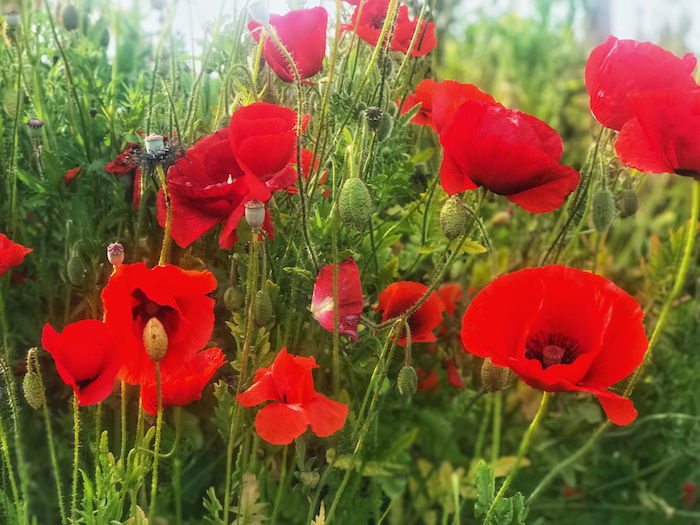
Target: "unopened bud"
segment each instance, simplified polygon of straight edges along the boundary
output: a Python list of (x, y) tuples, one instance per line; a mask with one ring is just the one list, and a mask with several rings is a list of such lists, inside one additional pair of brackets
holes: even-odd
[(595, 229), (599, 232), (605, 232), (607, 229), (613, 221), (615, 215), (616, 209), (614, 198), (612, 193), (608, 188), (600, 187), (593, 197), (591, 205), (592, 207), (592, 218)]
[(638, 206), (638, 200), (637, 195), (635, 191), (631, 189), (627, 189), (622, 192), (619, 203), (620, 217), (625, 218), (632, 216), (637, 212)]
[(29, 136), (33, 138), (41, 138), (41, 130), (43, 126), (43, 121), (36, 119), (32, 119), (27, 122)]
[(97, 109), (93, 107), (89, 109), (89, 115), (91, 118), (95, 118), (97, 114)]
[(45, 398), (43, 390), (41, 386), (41, 381), (35, 372), (27, 372), (24, 376), (22, 384), (24, 396), (27, 402), (32, 408), (37, 409), (41, 408), (45, 402)]
[(363, 231), (368, 224), (371, 213), (372, 204), (370, 194), (368, 188), (362, 180), (356, 177), (351, 177), (345, 181), (339, 193), (338, 210), (342, 223), (348, 228), (359, 231)]
[(16, 12), (14, 12), (6, 14), (6, 21), (8, 26), (12, 28), (17, 28), (20, 24), (20, 14)]
[(69, 31), (72, 31), (78, 28), (78, 12), (75, 6), (71, 4), (69, 4), (63, 9), (61, 18), (64, 28)]
[(417, 391), (418, 378), (415, 369), (409, 365), (404, 365), (399, 371), (397, 379), (397, 388), (399, 392), (403, 397), (408, 398), (412, 397)]
[(104, 28), (100, 36), (99, 45), (104, 48), (107, 48), (109, 44), (110, 40), (110, 34), (108, 29)]
[(145, 147), (147, 152), (154, 155), (160, 154), (164, 149), (164, 137), (156, 134), (149, 134), (145, 139)]
[(466, 205), (462, 199), (456, 195), (452, 195), (444, 204), (441, 210), (439, 219), (441, 228), (444, 234), (448, 239), (453, 240), (459, 238), (466, 232), (469, 213)]
[(107, 248), (107, 257), (110, 263), (115, 267), (119, 267), (124, 261), (125, 253), (123, 245), (119, 243), (110, 243)]
[(376, 131), (379, 127), (381, 119), (383, 113), (381, 109), (375, 106), (367, 107), (364, 112), (364, 116), (366, 120), (368, 125), (371, 129)]
[(87, 270), (81, 258), (77, 256), (73, 255), (68, 261), (66, 268), (66, 272), (70, 282), (75, 286), (81, 285), (84, 281), (87, 274)]
[(151, 360), (158, 362), (164, 358), (168, 349), (168, 335), (161, 321), (155, 317), (152, 317), (146, 324), (143, 331), (143, 342), (147, 353)]
[(490, 358), (486, 358), (482, 363), (481, 374), (482, 385), (487, 392), (495, 392), (504, 389), (507, 385), (510, 379), (511, 374), (510, 369), (494, 365)]
[(238, 287), (234, 285), (225, 290), (224, 297), (223, 297), (226, 308), (231, 312), (239, 310), (242, 308), (244, 301), (243, 295)]
[(254, 319), (255, 323), (259, 326), (267, 326), (272, 324), (275, 319), (274, 309), (270, 295), (263, 290), (259, 290), (256, 294), (255, 298)]
[(387, 112), (382, 112), (376, 132), (376, 136), (378, 141), (384, 141), (391, 133), (393, 129), (393, 119), (391, 115)]
[(261, 201), (253, 199), (245, 203), (245, 217), (247, 222), (251, 229), (256, 231), (260, 229), (264, 222), (265, 218), (265, 204)]

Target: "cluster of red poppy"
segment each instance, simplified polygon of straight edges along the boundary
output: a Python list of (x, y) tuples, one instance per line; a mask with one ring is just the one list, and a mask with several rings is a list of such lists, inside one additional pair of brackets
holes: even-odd
[(671, 173), (700, 178), (700, 142), (697, 137), (700, 126), (700, 87), (694, 79), (692, 73), (696, 65), (696, 59), (690, 52), (681, 59), (653, 43), (619, 39), (610, 36), (605, 42), (593, 50), (586, 65), (585, 78), (592, 112), (603, 126), (619, 132), (615, 145), (618, 156), (625, 165), (646, 173)]
[(4, 275), (9, 270), (13, 267), (22, 264), (25, 256), (33, 250), (12, 241), (4, 234), (0, 233), (0, 276)]
[(439, 83), (428, 79), (422, 81), (401, 106), (401, 113), (406, 113), (420, 102), (420, 108), (412, 121), (420, 125), (429, 126), (438, 133), (444, 152), (440, 173), (442, 187), (450, 195), (480, 187), (484, 187), (533, 213), (544, 213), (558, 209), (577, 186), (580, 178), (577, 171), (559, 163), (562, 153), (562, 142), (557, 132), (541, 120), (522, 112), (506, 108), (473, 85), (447, 80)]

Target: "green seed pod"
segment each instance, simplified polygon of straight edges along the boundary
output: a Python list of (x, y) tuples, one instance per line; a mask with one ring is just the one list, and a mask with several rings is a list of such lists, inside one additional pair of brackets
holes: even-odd
[(66, 268), (66, 272), (69, 280), (72, 285), (77, 286), (81, 285), (84, 281), (87, 274), (87, 270), (83, 262), (80, 257), (73, 255), (68, 261)]
[(24, 396), (27, 402), (32, 408), (37, 409), (41, 408), (45, 401), (44, 393), (38, 376), (33, 372), (27, 372), (24, 376), (22, 384)]
[(75, 5), (69, 4), (63, 9), (61, 19), (63, 25), (66, 30), (72, 31), (78, 28), (78, 19), (79, 15)]
[(369, 128), (376, 131), (379, 128), (381, 119), (383, 113), (379, 107), (372, 106), (367, 108), (364, 112), (364, 116)]
[(231, 312), (239, 310), (243, 307), (244, 299), (243, 295), (240, 290), (237, 286), (234, 285), (226, 289), (223, 297), (226, 308)]
[(393, 129), (393, 119), (391, 115), (386, 112), (382, 112), (376, 132), (376, 136), (379, 141), (384, 141), (391, 133)]
[(602, 232), (606, 231), (613, 221), (616, 211), (616, 206), (612, 192), (608, 189), (603, 187), (599, 187), (592, 200), (592, 216), (594, 227), (598, 232)]
[(638, 200), (637, 195), (634, 190), (630, 189), (626, 189), (622, 192), (619, 203), (620, 217), (622, 218), (626, 218), (634, 215), (638, 208)]
[(458, 195), (452, 195), (444, 204), (440, 212), (440, 225), (443, 232), (446, 237), (451, 240), (457, 239), (465, 233), (467, 226), (469, 212), (467, 207), (463, 200)]
[(341, 221), (345, 227), (358, 231), (364, 231), (369, 221), (372, 209), (372, 202), (369, 190), (363, 181), (353, 176), (345, 181), (340, 191), (338, 203), (338, 210), (340, 215)]
[(493, 364), (491, 358), (487, 358), (483, 361), (480, 374), (483, 387), (488, 392), (495, 392), (504, 389), (507, 385), (510, 379), (511, 374), (509, 369), (497, 366)]
[(275, 322), (275, 318), (274, 308), (273, 306), (272, 301), (268, 293), (263, 290), (259, 290), (256, 294), (255, 298), (254, 317), (255, 323), (259, 326), (268, 326)]
[(400, 395), (406, 398), (410, 398), (416, 393), (418, 381), (417, 373), (413, 367), (409, 365), (404, 365), (399, 371), (397, 379), (397, 387)]

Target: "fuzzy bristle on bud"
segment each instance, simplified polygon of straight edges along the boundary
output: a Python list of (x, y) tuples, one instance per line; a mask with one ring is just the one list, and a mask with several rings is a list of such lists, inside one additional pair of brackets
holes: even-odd
[(265, 204), (261, 201), (253, 199), (245, 203), (245, 217), (247, 222), (251, 229), (257, 231), (262, 227), (265, 219)]
[(453, 240), (462, 236), (466, 231), (469, 213), (466, 205), (459, 196), (453, 195), (445, 202), (441, 210), (439, 219), (441, 228), (444, 234), (448, 239)]
[(632, 216), (637, 212), (638, 206), (638, 200), (637, 195), (635, 191), (631, 189), (625, 189), (622, 193), (620, 197), (619, 203), (620, 217), (625, 218)]
[(511, 376), (510, 369), (501, 367), (494, 365), (490, 358), (487, 358), (483, 361), (480, 374), (483, 387), (488, 392), (495, 392), (503, 389), (507, 386)]
[(372, 204), (369, 190), (363, 181), (355, 176), (345, 181), (340, 191), (338, 201), (338, 210), (341, 221), (345, 227), (358, 231), (362, 231), (366, 228), (371, 214)]
[(613, 195), (609, 189), (602, 187), (600, 187), (593, 197), (591, 204), (591, 208), (593, 224), (595, 228), (598, 232), (602, 232), (606, 231), (613, 221), (616, 211), (616, 207)]
[(143, 342), (147, 353), (151, 360), (158, 362), (164, 358), (168, 349), (168, 335), (161, 321), (155, 317), (152, 317), (146, 324), (143, 331)]
[(416, 393), (417, 389), (418, 379), (416, 371), (411, 365), (404, 365), (399, 371), (397, 379), (397, 388), (401, 396), (408, 398), (412, 397)]
[(81, 285), (84, 281), (87, 274), (87, 269), (81, 258), (74, 255), (67, 261), (66, 272), (69, 280), (72, 285), (77, 286)]
[(223, 297), (224, 303), (227, 309), (231, 312), (239, 310), (242, 308), (244, 302), (244, 298), (242, 293), (237, 286), (233, 285), (226, 289)]
[(24, 396), (27, 402), (32, 408), (37, 409), (41, 408), (45, 402), (45, 398), (40, 379), (36, 373), (32, 372), (27, 372), (24, 376), (22, 385)]
[(119, 267), (123, 262), (125, 257), (125, 253), (123, 245), (119, 243), (110, 243), (107, 248), (107, 257), (110, 263), (115, 267)]
[(61, 17), (62, 24), (67, 31), (72, 31), (78, 28), (78, 21), (79, 15), (77, 10), (75, 6), (71, 4), (67, 4), (64, 8), (62, 12)]
[(255, 323), (259, 326), (268, 326), (275, 322), (275, 316), (273, 304), (270, 295), (263, 290), (259, 290), (256, 294), (255, 298), (254, 319)]
[(382, 112), (381, 116), (379, 120), (379, 124), (376, 130), (376, 134), (377, 140), (382, 141), (389, 137), (389, 136), (393, 130), (393, 119), (391, 115), (387, 112)]

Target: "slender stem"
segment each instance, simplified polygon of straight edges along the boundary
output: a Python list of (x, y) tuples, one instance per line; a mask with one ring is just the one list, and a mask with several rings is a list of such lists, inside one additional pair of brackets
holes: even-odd
[(6, 392), (12, 415), (13, 421), (13, 430), (14, 446), (18, 469), (17, 471), (19, 482), (20, 495), (25, 511), (28, 504), (27, 473), (27, 465), (24, 453), (24, 442), (22, 437), (21, 428), (19, 407), (17, 401), (14, 376), (8, 365), (9, 353), (9, 348), (5, 346), (5, 354), (4, 359), (0, 359), (0, 366), (7, 388)]
[(181, 407), (177, 406), (175, 408), (175, 420), (176, 436), (171, 453), (175, 454), (174, 461), (173, 478), (172, 476), (175, 505), (175, 521), (176, 525), (182, 525), (182, 494), (181, 479), (182, 461), (176, 449), (179, 439), (181, 423)]
[(172, 204), (166, 178), (162, 164), (157, 164), (156, 169), (164, 195), (166, 208), (166, 217), (164, 231), (164, 235), (159, 260), (158, 265), (163, 267), (166, 263), (169, 251), (172, 220)]
[(154, 452), (152, 473), (151, 493), (148, 518), (149, 523), (153, 522), (155, 515), (157, 499), (158, 479), (159, 457), (159, 451), (160, 447), (163, 409), (162, 404), (162, 391), (160, 367), (159, 362), (155, 362), (155, 376), (157, 395), (157, 409), (156, 426), (154, 442)]
[(77, 395), (73, 395), (73, 426), (74, 436), (73, 459), (72, 481), (71, 498), (71, 523), (76, 523), (78, 482), (79, 468), (79, 456), (80, 438), (79, 434), (80, 430), (79, 405)]
[(126, 436), (127, 418), (126, 414), (127, 398), (127, 391), (126, 384), (122, 379), (121, 384), (120, 416), (121, 420), (120, 435), (121, 442), (120, 451), (120, 456), (119, 456), (122, 461), (125, 461), (126, 457)]
[(338, 247), (338, 212), (337, 199), (336, 170), (333, 168), (333, 188), (334, 204), (331, 211), (331, 219), (332, 223), (331, 228), (332, 237), (331, 238), (333, 267), (333, 281), (332, 285), (333, 303), (333, 328), (332, 381), (333, 391), (336, 396), (339, 392), (340, 386), (340, 352), (339, 348), (340, 344), (339, 321), (339, 274)]
[(98, 402), (96, 406), (95, 425), (95, 450), (94, 452), (95, 468), (96, 478), (99, 468), (99, 461), (100, 445), (101, 429), (102, 407), (102, 402)]
[(502, 394), (500, 391), (494, 393), (493, 400), (493, 412), (492, 443), (491, 458), (492, 462), (496, 462), (500, 455), (501, 420), (502, 412)]
[(289, 445), (284, 445), (283, 452), (281, 470), (278, 487), (276, 493), (272, 516), (270, 520), (271, 524), (273, 525), (277, 522), (277, 518), (279, 511), (280, 505), (282, 498), (282, 494), (286, 483), (287, 467), (287, 458)]
[(15, 479), (14, 468), (13, 469), (10, 453), (7, 438), (1, 418), (0, 419), (0, 445), (2, 448), (3, 458), (5, 465), (5, 469), (8, 474), (13, 500), (19, 518), (22, 514), (22, 505)]
[(483, 523), (487, 525), (489, 524), (498, 503), (502, 498), (519, 470), (521, 462), (528, 450), (533, 435), (535, 431), (544, 417), (550, 396), (549, 392), (543, 392), (540, 405), (536, 414), (522, 438), (516, 455), (515, 462), (491, 504)]

